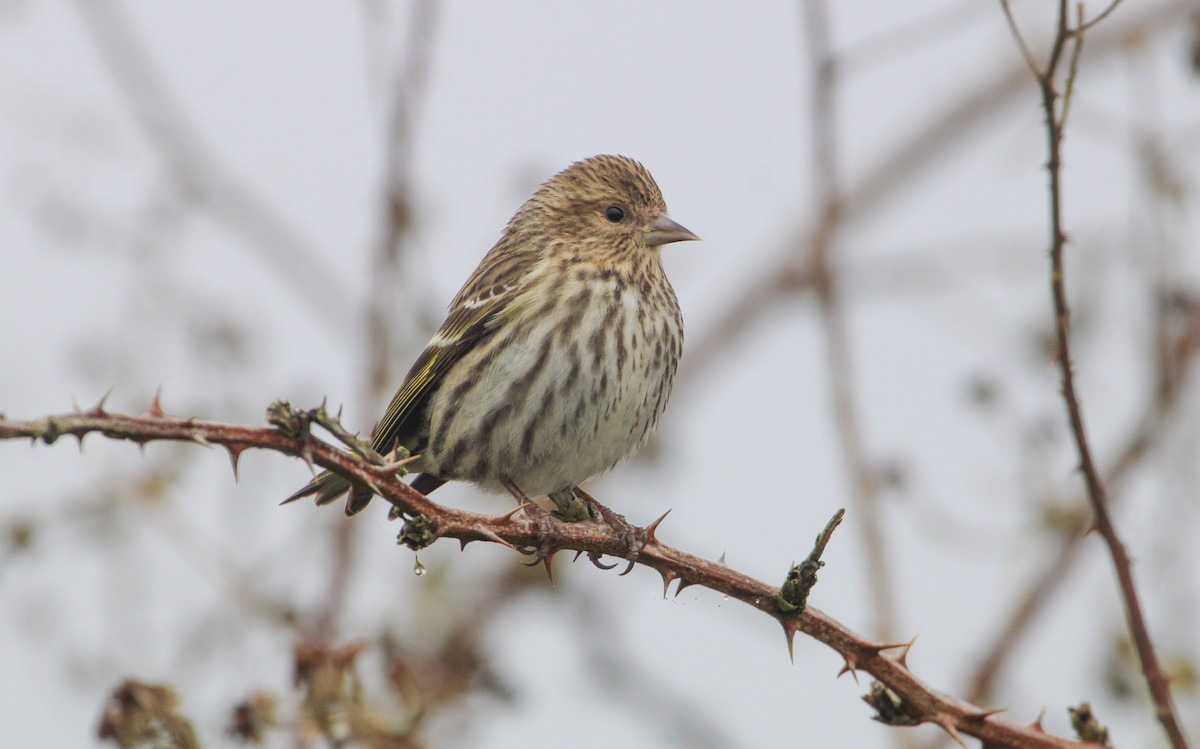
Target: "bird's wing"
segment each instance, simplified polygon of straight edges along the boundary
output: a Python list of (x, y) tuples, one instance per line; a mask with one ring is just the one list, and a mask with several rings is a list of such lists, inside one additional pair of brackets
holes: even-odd
[(520, 315), (532, 300), (535, 283), (530, 283), (543, 252), (542, 243), (516, 232), (511, 222), (503, 237), (486, 255), (451, 303), (451, 312), (407, 374), (375, 430), (373, 446), (378, 453), (387, 454), (393, 449), (395, 440), (406, 432), (406, 422), (416, 413), (454, 363), (507, 320)]
[(376, 427), (373, 442), (374, 450), (385, 455), (393, 450), (396, 439), (405, 432), (406, 422), (415, 414), (440, 383), (446, 372), (481, 340), (493, 333), (504, 320), (517, 313), (523, 305), (518, 285), (506, 287), (493, 287), (487, 297), (478, 297), (456, 306), (413, 365), (392, 399), (383, 417)]
[[(494, 331), (512, 315), (518, 314), (527, 304), (528, 296), (521, 293), (518, 285), (509, 287), (497, 285), (489, 288), (488, 292), (455, 305), (451, 313), (414, 364), (393, 397), (383, 418), (376, 427), (373, 442), (375, 451), (385, 456), (393, 450), (396, 439), (406, 432), (407, 422), (417, 413), (452, 365), (476, 344)], [(352, 488), (350, 480), (326, 470), (285, 500), (284, 504), (315, 494), (318, 506), (331, 502)], [(360, 487), (351, 493), (346, 510), (347, 515), (352, 515), (365, 508), (372, 495), (369, 489)], [(423, 488), (430, 491), (438, 485)]]

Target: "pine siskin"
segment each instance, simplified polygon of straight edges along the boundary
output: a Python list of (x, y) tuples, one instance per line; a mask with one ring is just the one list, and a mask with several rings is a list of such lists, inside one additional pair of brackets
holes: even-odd
[[(574, 492), (581, 482), (610, 469), (642, 445), (654, 429), (671, 390), (682, 345), (682, 320), (679, 305), (661, 264), (660, 245), (699, 238), (669, 218), (661, 192), (649, 172), (639, 163), (623, 156), (597, 156), (573, 164), (544, 183), (518, 211), (450, 305), (448, 317), (409, 371), (374, 432), (373, 449), (385, 456), (401, 445), (418, 458), (411, 466), (420, 473), (412, 486), (426, 495), (448, 480), (466, 480), (492, 491), (507, 490), (522, 503), (530, 496), (549, 496), (563, 513), (579, 518)], [(320, 506), (353, 488), (347, 479), (326, 471), (285, 501), (313, 495)], [(366, 487), (354, 486), (346, 506), (347, 516), (363, 510), (373, 494)]]

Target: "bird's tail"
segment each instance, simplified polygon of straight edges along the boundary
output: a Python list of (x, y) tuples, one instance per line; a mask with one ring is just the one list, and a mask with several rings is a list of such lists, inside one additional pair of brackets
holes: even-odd
[(372, 496), (372, 492), (364, 487), (353, 487), (350, 481), (343, 477), (328, 471), (321, 473), (299, 490), (285, 499), (281, 504), (286, 504), (310, 496), (315, 496), (315, 501), (318, 506), (333, 502), (349, 490), (350, 494), (345, 511), (347, 516), (355, 515), (368, 505)]
[[(280, 504), (286, 504), (315, 494), (315, 502), (319, 506), (333, 502), (348, 491), (350, 492), (345, 511), (348, 517), (357, 514), (367, 507), (373, 495), (370, 489), (363, 486), (355, 486), (347, 479), (329, 471), (324, 471), (299, 490), (288, 497)], [(427, 495), (445, 483), (445, 480), (428, 473), (422, 473), (411, 483), (412, 487), (423, 495)]]

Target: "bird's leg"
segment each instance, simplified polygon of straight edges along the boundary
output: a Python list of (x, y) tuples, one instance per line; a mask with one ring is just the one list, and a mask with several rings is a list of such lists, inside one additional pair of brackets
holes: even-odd
[(516, 500), (519, 506), (527, 508), (531, 506), (537, 507), (511, 479), (503, 478), (498, 481)]
[(530, 500), (526, 494), (510, 479), (500, 479), (500, 483), (517, 501), (520, 507), (524, 509), (527, 517), (536, 526), (538, 545), (527, 550), (518, 549), (522, 552), (534, 557), (533, 564), (549, 559), (554, 554), (553, 541), (559, 537), (554, 518), (543, 509)]
[[(631, 524), (622, 516), (597, 501), (579, 487), (573, 487), (572, 492), (577, 499), (587, 504), (589, 515), (611, 528), (625, 547), (624, 557), (630, 562), (626, 569), (620, 574), (624, 575), (631, 571), (641, 551), (649, 541), (650, 535), (647, 530)], [(599, 565), (598, 558), (589, 555), (593, 563)]]
[(602, 520), (601, 516), (596, 512), (594, 503), (590, 503), (577, 496), (573, 489), (564, 489), (548, 493), (548, 497), (555, 505), (556, 509), (551, 512), (553, 516), (565, 522), (577, 522), (588, 520), (598, 522)]

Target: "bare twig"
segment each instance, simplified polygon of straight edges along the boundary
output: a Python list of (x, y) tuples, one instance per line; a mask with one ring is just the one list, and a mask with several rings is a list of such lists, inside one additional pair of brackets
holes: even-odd
[(791, 614), (802, 612), (807, 604), (807, 598), (817, 581), (817, 574), (825, 564), (821, 558), (833, 532), (841, 522), (845, 513), (845, 509), (839, 509), (817, 537), (812, 550), (805, 560), (791, 567), (780, 590), (778, 603), (782, 611)]
[[(1079, 556), (1091, 519), (1081, 515), (1060, 529), (1061, 540), (1030, 578), (1031, 583), (1011, 608), (1013, 613), (1000, 629), (1000, 633), (979, 661), (968, 681), (967, 700), (978, 703), (989, 701), (1002, 666), (1028, 629), (1028, 625), (1062, 585)], [(1150, 450), (1164, 423), (1183, 391), (1200, 347), (1200, 308), (1189, 312), (1183, 331), (1163, 341), (1154, 392), (1147, 413), (1112, 461), (1103, 478), (1104, 484), (1111, 488), (1119, 484)], [(1110, 496), (1110, 502), (1115, 505), (1120, 495)]]
[[(1066, 237), (1062, 213), (1062, 145), (1067, 104), (1059, 90), (1058, 77), (1068, 43), (1073, 39), (1079, 46), (1082, 32), (1071, 30), (1068, 0), (1059, 0), (1056, 33), (1045, 67), (1034, 69), (1041, 96), (1047, 139), (1047, 169), (1049, 181), (1050, 277), (1062, 395), (1096, 527), (1107, 545), (1117, 576), (1131, 634), (1162, 727), (1174, 749), (1185, 749), (1188, 744), (1176, 714), (1168, 682), (1161, 668), (1141, 608), (1128, 554), (1118, 535), (1110, 514), (1106, 489), (1093, 459), (1077, 391), (1070, 347), (1069, 309), (1065, 285), (1064, 256)], [(1074, 77), (1073, 61), (1068, 63), (1067, 81)], [(1007, 2), (1001, 1), (1007, 13)], [(1101, 17), (1112, 10), (1114, 4)]]
[[(933, 114), (924, 127), (902, 139), (855, 182), (844, 187), (840, 197), (839, 216), (843, 226), (862, 221), (938, 163), (938, 156), (949, 153), (1021, 96), (1028, 75), (1023, 61), (985, 81), (960, 100)], [(821, 234), (819, 225), (800, 225), (784, 238), (774, 261), (764, 262), (758, 272), (717, 316), (717, 325), (695, 337), (684, 360), (675, 397), (689, 389), (703, 371), (724, 360), (722, 354), (774, 308), (777, 302), (815, 289), (813, 247)], [(1149, 33), (1175, 23), (1191, 8), (1195, 0), (1166, 0), (1140, 6), (1136, 14), (1132, 13), (1120, 29), (1109, 31), (1104, 28), (1089, 36), (1089, 53), (1093, 56), (1122, 52), (1131, 32)], [(796, 247), (809, 247), (809, 253), (797, 254)]]
[(1040, 75), (1040, 71), (1034, 57), (1023, 36), (1020, 31), (1012, 12), (1009, 0), (1001, 0), (1001, 5), (1006, 22), (1030, 73), (1036, 76)]
[(1082, 4), (1080, 4), (1081, 17), (1079, 23), (1069, 33), (1076, 36), (1081, 36), (1108, 17), (1121, 4), (1122, 0), (1113, 0), (1106, 8), (1094, 18), (1085, 22), (1082, 18)]
[(604, 523), (556, 523), (551, 538), (546, 537), (546, 527), (511, 512), (496, 516), (486, 516), (437, 505), (405, 484), (391, 467), (378, 465), (313, 438), (308, 428), (312, 415), (281, 402), (274, 404), (267, 414), (277, 428), (257, 428), (167, 416), (154, 412), (136, 416), (107, 413), (102, 407), (29, 421), (9, 421), (0, 416), (0, 440), (29, 439), (49, 444), (68, 434), (80, 440), (92, 433), (140, 444), (155, 441), (181, 441), (223, 447), (234, 455), (253, 447), (298, 457), (372, 487), (402, 515), (423, 518), (423, 526), (432, 538), (455, 538), (464, 546), (473, 541), (488, 541), (512, 547), (526, 547), (549, 543), (553, 552), (566, 549), (620, 557), (636, 556), (636, 563), (657, 570), (667, 584), (699, 585), (744, 602), (780, 622), (789, 640), (799, 631), (833, 648), (845, 660), (845, 672), (865, 671), (889, 688), (910, 723), (935, 723), (954, 736), (967, 734), (999, 747), (1081, 749), (1097, 745), (1054, 737), (1035, 726), (1023, 726), (997, 719), (995, 713), (941, 693), (919, 679), (905, 664), (906, 646), (876, 643), (863, 638), (811, 605), (796, 617), (781, 610), (776, 600), (780, 589), (749, 577), (719, 562), (705, 559), (660, 543), (652, 532), (647, 534), (647, 544), (635, 555), (630, 552), (627, 538)]

